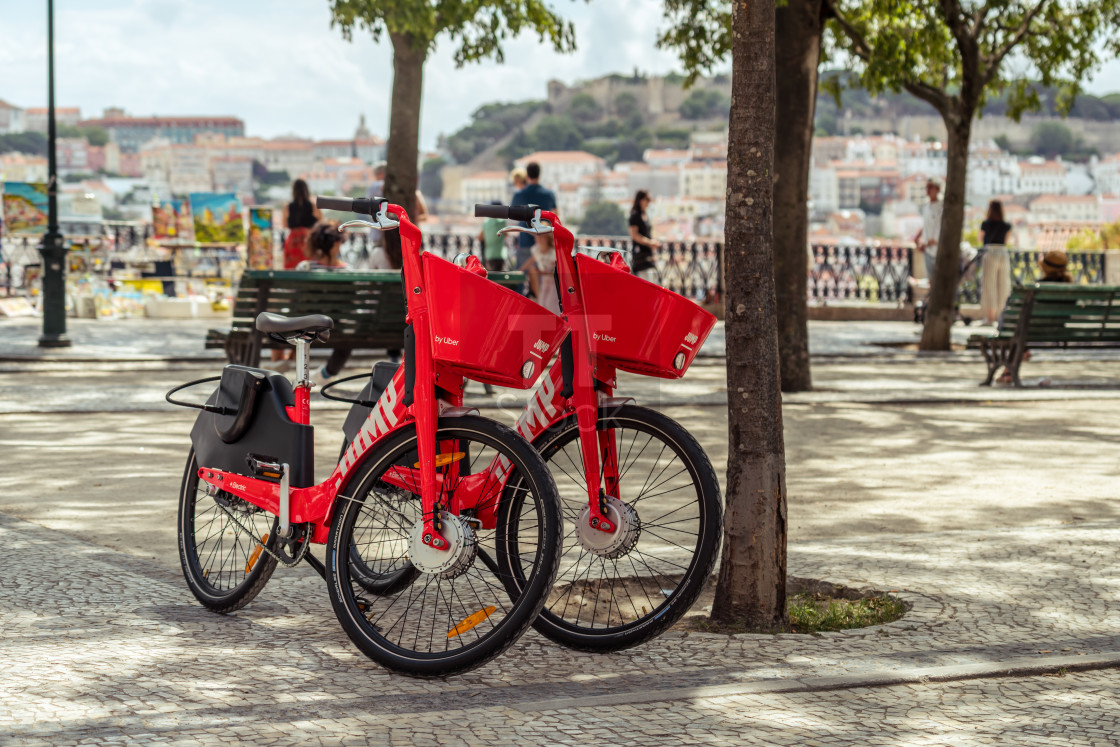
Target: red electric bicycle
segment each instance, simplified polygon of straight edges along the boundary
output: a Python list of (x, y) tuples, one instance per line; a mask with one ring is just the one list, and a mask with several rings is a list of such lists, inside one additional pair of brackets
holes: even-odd
[[(529, 228), (511, 226), (503, 230), (554, 234), (557, 268), (555, 275), (564, 318), (571, 331), (519, 417), (515, 428), (536, 447), (549, 465), (559, 487), (565, 522), (564, 555), (555, 587), (534, 627), (563, 645), (588, 650), (618, 650), (650, 640), (678, 620), (697, 599), (718, 555), (723, 508), (716, 474), (699, 443), (674, 420), (615, 394), (617, 369), (666, 379), (683, 377), (715, 323), (715, 318), (688, 299), (635, 276), (616, 251), (608, 263), (574, 251), (575, 239), (554, 213), (527, 207), (477, 205), (475, 216), (526, 221)], [(379, 363), (364, 394), (368, 397), (384, 385), (392, 366)], [(351, 440), (366, 411), (356, 405), (343, 429)], [(510, 577), (516, 588), (527, 588), (528, 565)], [(539, 355), (542, 367), (552, 360), (557, 348), (548, 348)]]
[[(329, 336), (333, 320), (320, 315), (292, 318), (262, 312), (256, 323), (259, 330), (296, 346), (297, 384), (269, 371), (230, 364), (219, 377), (189, 383), (168, 392), (168, 401), (203, 409), (191, 432), (192, 444), (180, 496), (178, 530), (181, 565), (189, 587), (201, 604), (219, 613), (240, 609), (258, 594), (279, 563), (288, 567), (307, 560), (326, 578), (333, 609), (350, 639), (368, 656), (386, 667), (419, 676), (445, 675), (474, 668), (502, 652), (532, 624), (549, 592), (559, 563), (561, 520), (556, 487), (540, 456), (514, 431), (460, 406), (464, 378), (528, 389), (539, 375), (535, 355), (558, 344), (566, 331), (562, 321), (511, 291), (429, 253), (420, 257), (421, 235), (402, 208), (383, 201), (318, 198), (319, 206), (375, 216), (375, 220), (344, 223), (399, 231), (408, 308), (404, 360), (329, 477), (318, 484), (314, 480), (308, 351), (311, 341)], [(172, 400), (170, 395), (189, 386), (217, 379), (221, 384), (203, 406)], [(326, 543), (326, 567), (307, 552), (311, 543)]]

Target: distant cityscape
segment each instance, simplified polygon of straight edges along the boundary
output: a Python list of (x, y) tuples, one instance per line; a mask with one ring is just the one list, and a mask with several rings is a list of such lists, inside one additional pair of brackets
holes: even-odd
[[(727, 162), (726, 81), (714, 80), (689, 93), (678, 79), (609, 77), (571, 87), (550, 82), (547, 101), (483, 107), (476, 114), (476, 125), (441, 138), (439, 149), (421, 154), (421, 185), (440, 232), (477, 231), (468, 213), (476, 202), (507, 201), (513, 192), (510, 170), (534, 161), (542, 166), (542, 183), (557, 193), (559, 213), (578, 226), (593, 205), (613, 205), (613, 215), (626, 215), (637, 189), (653, 195), (649, 213), (657, 237), (667, 240), (722, 239)], [(361, 195), (374, 180), (373, 165), (385, 158), (385, 140), (371, 132), (363, 117), (349, 136), (317, 141), (293, 135), (267, 139), (246, 135), (243, 121), (234, 116), (134, 116), (117, 107), (95, 117), (84, 117), (76, 107), (55, 110), (60, 132), (56, 155), (63, 189), (62, 212), (81, 217), (150, 221), (152, 201), (195, 192), (233, 192), (245, 205), (287, 203), (293, 178), (305, 179), (314, 195)], [(1064, 248), (1078, 236), (1092, 235), (1120, 217), (1120, 120), (1088, 123), (1072, 132), (1049, 116), (1017, 124), (998, 116), (985, 116), (970, 153), (965, 236), (973, 241), (989, 200), (998, 199), (1015, 230), (1014, 245), (1024, 249)], [(884, 117), (880, 108), (874, 121), (834, 115), (814, 140), (809, 192), (812, 244), (906, 243), (919, 230), (927, 180), (946, 177), (946, 151), (929, 116)], [(45, 182), (48, 159), (35, 149), (46, 129), (46, 110), (0, 102), (0, 181)], [(1048, 128), (1052, 134), (1066, 128), (1066, 154), (1032, 154), (1022, 146)], [(517, 116), (496, 129), (484, 116)], [(625, 232), (625, 223), (608, 223), (611, 232)]]

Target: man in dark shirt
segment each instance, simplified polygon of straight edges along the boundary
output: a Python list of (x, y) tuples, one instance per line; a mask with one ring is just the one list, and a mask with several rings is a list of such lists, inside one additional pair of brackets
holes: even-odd
[[(550, 190), (540, 185), (540, 165), (535, 162), (531, 162), (526, 165), (527, 185), (512, 196), (511, 205), (536, 205), (544, 210), (555, 211), (557, 206), (555, 194)], [(530, 258), (532, 249), (535, 244), (535, 236), (527, 233), (518, 233), (518, 247), (513, 270), (519, 270)], [(529, 227), (528, 222), (521, 222), (522, 227)]]

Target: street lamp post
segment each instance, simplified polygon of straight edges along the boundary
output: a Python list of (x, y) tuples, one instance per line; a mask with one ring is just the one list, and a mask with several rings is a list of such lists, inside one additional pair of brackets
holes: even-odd
[(56, 133), (53, 54), (53, 0), (47, 0), (48, 20), (48, 223), (40, 251), (43, 263), (42, 290), (43, 332), (37, 344), (41, 347), (67, 347), (72, 343), (66, 333), (65, 282), (66, 251), (58, 220), (58, 185), (56, 155)]

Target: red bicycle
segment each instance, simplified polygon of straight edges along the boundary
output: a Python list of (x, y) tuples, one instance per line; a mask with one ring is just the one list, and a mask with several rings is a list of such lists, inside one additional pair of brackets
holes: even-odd
[[(528, 389), (540, 374), (530, 363), (536, 350), (556, 345), (566, 332), (562, 321), (511, 291), (429, 253), (420, 257), (421, 235), (402, 208), (384, 201), (319, 198), (319, 206), (375, 216), (375, 220), (346, 223), (399, 231), (408, 308), (404, 361), (328, 478), (314, 482), (308, 351), (312, 339), (324, 339), (334, 326), (329, 316), (289, 318), (263, 312), (255, 321), (259, 330), (296, 346), (297, 383), (266, 370), (230, 365), (217, 377), (184, 384), (168, 393), (168, 401), (202, 409), (191, 433), (192, 443), (180, 496), (178, 530), (181, 565), (190, 590), (204, 606), (219, 613), (240, 609), (259, 593), (279, 563), (288, 567), (307, 560), (327, 579), (332, 606), (347, 635), (367, 656), (387, 667), (413, 675), (438, 676), (475, 668), (505, 650), (535, 619), (551, 587), (559, 563), (561, 520), (555, 483), (539, 455), (513, 430), (460, 406), (464, 378)], [(172, 393), (214, 379), (221, 382), (204, 406), (172, 400)], [(307, 552), (312, 543), (327, 544), (325, 567)], [(466, 322), (485, 311), (487, 325)]]
[[(475, 216), (526, 221), (529, 228), (511, 226), (502, 230), (554, 234), (557, 265), (555, 277), (564, 320), (572, 330), (561, 346), (539, 351), (540, 366), (553, 362), (531, 395), (515, 427), (542, 454), (558, 483), (565, 522), (564, 555), (555, 587), (535, 624), (539, 632), (565, 645), (586, 650), (619, 650), (651, 639), (676, 622), (694, 604), (718, 556), (723, 511), (718, 481), (704, 449), (682, 426), (658, 412), (615, 395), (617, 369), (660, 378), (681, 378), (715, 324), (715, 318), (691, 301), (634, 275), (616, 251), (608, 263), (574, 251), (575, 239), (554, 213), (527, 206), (477, 205)], [(367, 386), (366, 397), (383, 385), (393, 367), (379, 363)], [(366, 412), (357, 404), (343, 429), (350, 441)], [(516, 569), (511, 579), (517, 588), (526, 588), (530, 568)]]

